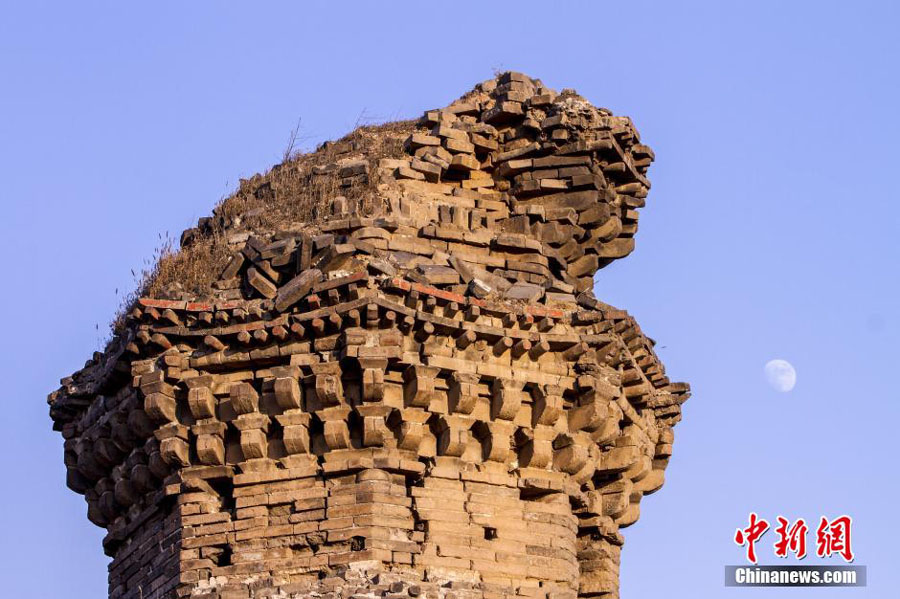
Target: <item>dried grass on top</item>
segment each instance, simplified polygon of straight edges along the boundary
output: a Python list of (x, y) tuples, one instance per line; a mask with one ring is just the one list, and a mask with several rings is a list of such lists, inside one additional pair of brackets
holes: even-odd
[[(210, 295), (212, 287), (232, 253), (227, 238), (247, 230), (262, 236), (305, 224), (313, 225), (322, 220), (322, 211), (335, 196), (342, 195), (358, 204), (362, 213), (371, 213), (382, 201), (377, 196), (376, 162), (382, 158), (398, 158), (404, 154), (403, 141), (415, 129), (415, 121), (407, 120), (378, 125), (360, 127), (336, 142), (326, 142), (315, 152), (293, 156), (264, 173), (242, 181), (238, 190), (217, 205), (210, 220), (193, 235), (190, 243), (178, 250), (167, 248), (159, 252), (158, 261), (139, 286), (143, 288), (141, 294), (150, 297), (166, 297), (178, 292), (200, 299)], [(342, 188), (336, 171), (317, 175), (315, 167), (323, 168), (345, 158), (369, 160), (369, 175), (365, 183)]]

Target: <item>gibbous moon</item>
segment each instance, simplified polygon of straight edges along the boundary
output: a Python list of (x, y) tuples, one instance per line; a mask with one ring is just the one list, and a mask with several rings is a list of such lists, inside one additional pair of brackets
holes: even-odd
[(781, 359), (774, 359), (766, 363), (764, 370), (767, 381), (774, 389), (780, 392), (789, 392), (795, 387), (796, 381), (796, 372), (794, 368), (788, 361)]

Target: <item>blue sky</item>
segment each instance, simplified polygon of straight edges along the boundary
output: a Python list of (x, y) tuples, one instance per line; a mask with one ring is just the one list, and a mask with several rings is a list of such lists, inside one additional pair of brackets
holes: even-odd
[[(622, 597), (888, 597), (900, 582), (895, 564), (898, 476), (896, 457), (898, 293), (900, 214), (894, 174), (899, 159), (898, 8), (891, 3), (776, 2), (460, 3), (440, 7), (418, 3), (150, 3), (2, 3), (0, 10), (0, 225), (6, 256), (2, 278), (4, 421), (0, 442), (0, 561), (6, 597), (105, 597), (106, 569), (100, 530), (87, 522), (83, 498), (65, 489), (61, 439), (50, 428), (44, 396), (97, 349), (123, 293), (166, 232), (176, 237), (244, 178), (277, 162), (298, 119), (304, 146), (340, 136), (360, 121), (412, 116), (445, 104), (499, 69), (521, 70), (556, 88), (573, 87), (596, 104), (630, 115), (657, 156), (647, 208), (643, 209), (635, 253), (598, 274), (596, 293), (605, 301), (629, 310), (658, 344), (671, 377), (693, 384), (663, 490), (643, 500), (641, 521), (625, 531)], [(743, 560), (731, 537), (752, 510), (769, 519), (852, 515), (855, 563), (869, 567), (868, 589), (725, 589), (721, 567)], [(792, 361), (799, 375), (795, 390), (782, 394), (767, 386), (762, 366), (773, 357)], [(773, 563), (771, 531), (760, 549), (762, 563)]]

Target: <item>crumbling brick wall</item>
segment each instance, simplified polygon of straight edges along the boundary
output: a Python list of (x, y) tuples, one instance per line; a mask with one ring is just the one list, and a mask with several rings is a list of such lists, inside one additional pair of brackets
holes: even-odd
[[(243, 182), (240, 193), (259, 202), (239, 214), (228, 202), (182, 237), (184, 256), (204, 243), (229, 256), (208, 289), (185, 291), (177, 267), (166, 272), (174, 280), (149, 286), (158, 293), (137, 300), (110, 345), (50, 396), (51, 416), (64, 437), (69, 486), (86, 497), (90, 521), (107, 528), (111, 598), (193, 597), (197, 598), (334, 596), (617, 597), (622, 528), (637, 521), (641, 497), (660, 488), (688, 386), (670, 382), (648, 339), (631, 317), (592, 296), (594, 272), (633, 250), (639, 209), (645, 204), (652, 151), (641, 143), (631, 121), (593, 106), (570, 90), (558, 94), (522, 74), (507, 73), (481, 84), (445, 109), (426, 112), (418, 122), (381, 129), (379, 145), (346, 140), (279, 169), (295, 169), (317, 196), (309, 221), (275, 219), (309, 198), (272, 183), (275, 172)], [(397, 138), (398, 153), (385, 152), (390, 135)]]

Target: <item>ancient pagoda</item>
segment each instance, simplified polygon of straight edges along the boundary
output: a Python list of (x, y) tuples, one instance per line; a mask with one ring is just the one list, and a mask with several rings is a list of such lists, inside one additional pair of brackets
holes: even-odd
[(288, 156), (267, 173), (242, 181), (238, 190), (181, 237), (181, 249), (164, 256), (119, 321), (111, 343), (49, 396), (51, 418), (65, 440), (67, 485), (86, 498), (88, 519), (106, 529), (110, 599), (356, 597), (536, 598), (617, 597), (622, 529), (638, 520), (641, 498), (661, 488), (688, 385), (669, 381), (649, 339), (627, 313), (596, 299), (591, 289), (598, 269), (631, 253), (650, 185), (646, 175), (654, 156), (629, 119), (596, 107), (569, 89), (558, 93), (521, 73), (508, 72), (484, 82), (445, 108), (427, 111), (419, 120), (364, 127), (311, 153)]

